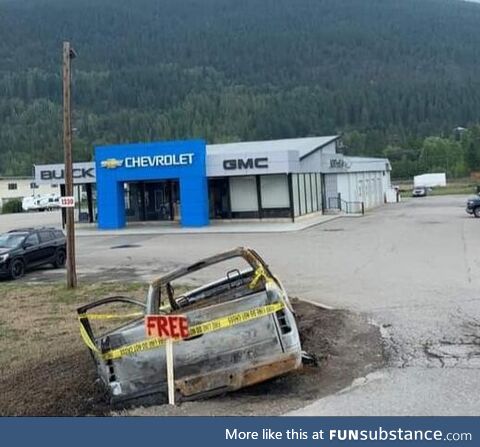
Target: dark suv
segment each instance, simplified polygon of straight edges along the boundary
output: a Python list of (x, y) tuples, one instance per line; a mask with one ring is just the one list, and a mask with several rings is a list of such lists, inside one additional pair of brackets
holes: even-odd
[(60, 230), (53, 228), (25, 228), (23, 229), (17, 229), (0, 235), (0, 276), (16, 279), (22, 277), (27, 269), (47, 264), (52, 264), (56, 269), (65, 266), (66, 254), (66, 241), (64, 233)]
[(469, 214), (473, 214), (475, 217), (480, 218), (480, 195), (478, 195), (469, 199), (468, 199), (467, 203), (466, 212)]

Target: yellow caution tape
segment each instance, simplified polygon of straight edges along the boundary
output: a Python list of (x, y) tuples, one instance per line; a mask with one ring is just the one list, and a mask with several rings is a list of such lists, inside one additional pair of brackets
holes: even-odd
[[(243, 323), (267, 316), (283, 309), (285, 305), (281, 302), (275, 303), (225, 316), (208, 322), (198, 324), (189, 328), (189, 337), (193, 337), (228, 328)], [(117, 359), (144, 351), (158, 348), (164, 345), (166, 341), (165, 339), (157, 338), (148, 339), (105, 352), (101, 354), (95, 344), (86, 331), (81, 323), (81, 334), (86, 346), (105, 360), (110, 360)], [(182, 341), (181, 339), (174, 339), (175, 342)]]
[(100, 352), (95, 344), (87, 332), (85, 328), (81, 323), (80, 325), (80, 330), (81, 336), (84, 342), (87, 346), (90, 349), (94, 352), (98, 354), (100, 354)]
[(266, 283), (273, 281), (271, 277), (267, 274), (264, 268), (260, 265), (255, 271), (252, 280), (249, 285), (249, 289), (254, 289), (257, 285), (258, 281), (263, 277)]
[(263, 306), (216, 319), (211, 321), (199, 324), (189, 328), (189, 336), (191, 337), (212, 332), (230, 327), (242, 323), (246, 322), (269, 315), (283, 309), (284, 305), (280, 302)]
[(121, 358), (125, 356), (129, 356), (144, 351), (155, 349), (165, 345), (166, 343), (166, 339), (155, 338), (151, 338), (143, 341), (134, 343), (120, 348), (114, 349), (102, 354), (102, 358), (105, 360), (112, 360)]

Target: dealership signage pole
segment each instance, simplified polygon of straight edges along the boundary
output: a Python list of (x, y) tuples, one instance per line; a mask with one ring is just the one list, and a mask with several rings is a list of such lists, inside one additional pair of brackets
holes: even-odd
[[(63, 135), (65, 168), (64, 172), (65, 178), (65, 197), (73, 197), (73, 173), (72, 150), (72, 136), (71, 113), (71, 60), (77, 55), (71, 47), (69, 42), (63, 42)], [(67, 288), (75, 288), (77, 284), (75, 257), (75, 239), (74, 216), (74, 207), (68, 206), (66, 210), (67, 253)]]

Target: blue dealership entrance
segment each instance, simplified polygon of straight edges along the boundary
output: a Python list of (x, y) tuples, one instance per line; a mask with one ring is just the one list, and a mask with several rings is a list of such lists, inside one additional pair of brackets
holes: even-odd
[[(127, 212), (138, 213), (138, 220), (174, 220), (175, 216), (179, 216), (182, 226), (194, 227), (209, 225), (209, 211), (206, 166), (206, 144), (201, 140), (118, 145), (96, 147), (95, 152), (97, 187), (98, 223), (100, 229), (117, 229), (126, 226)], [(126, 200), (125, 190), (130, 200)]]

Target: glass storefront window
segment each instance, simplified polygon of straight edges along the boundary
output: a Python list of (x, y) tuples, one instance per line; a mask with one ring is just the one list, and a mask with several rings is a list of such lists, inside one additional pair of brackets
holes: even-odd
[(288, 181), (287, 175), (280, 175), (265, 175), (260, 177), (261, 193), (261, 198), (262, 208), (267, 209), (290, 208)]
[(229, 193), (229, 182), (228, 178), (214, 178), (208, 180), (209, 195), (210, 219), (223, 219), (231, 217)]
[(256, 179), (254, 176), (247, 176), (243, 177), (230, 177), (230, 186), (231, 208), (232, 212), (258, 212), (258, 206)]

